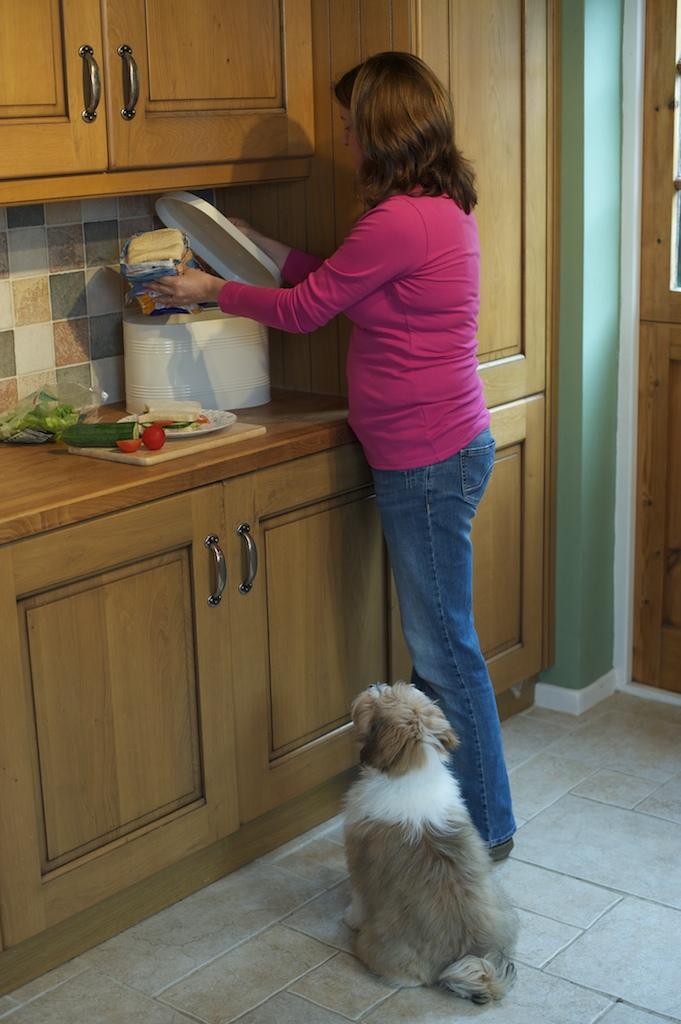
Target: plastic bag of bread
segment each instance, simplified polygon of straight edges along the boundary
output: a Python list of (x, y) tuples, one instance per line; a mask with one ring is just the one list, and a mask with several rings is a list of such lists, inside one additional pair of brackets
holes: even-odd
[(125, 242), (120, 255), (120, 269), (129, 286), (126, 298), (128, 305), (137, 300), (142, 313), (149, 315), (196, 312), (201, 307), (168, 307), (159, 295), (148, 286), (160, 277), (178, 275), (178, 266), (193, 267), (199, 266), (189, 248), (187, 237), (179, 230), (171, 227), (133, 235)]

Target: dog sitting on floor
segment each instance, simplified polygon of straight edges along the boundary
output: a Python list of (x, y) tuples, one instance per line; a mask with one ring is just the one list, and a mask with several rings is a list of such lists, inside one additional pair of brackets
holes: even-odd
[(448, 754), (459, 742), (440, 709), (413, 685), (401, 682), (394, 685), (374, 684), (360, 694), (352, 705), (352, 719), (361, 748), (361, 773), (347, 794), (345, 810), (345, 841), (353, 898), (344, 920), (356, 932), (355, 953), (370, 970), (396, 984), (405, 986), (438, 985), (478, 1004), (501, 998), (513, 980), (515, 969), (510, 959), (517, 929), (515, 912), (492, 878), (490, 857), (470, 818), (456, 782), (447, 767)]

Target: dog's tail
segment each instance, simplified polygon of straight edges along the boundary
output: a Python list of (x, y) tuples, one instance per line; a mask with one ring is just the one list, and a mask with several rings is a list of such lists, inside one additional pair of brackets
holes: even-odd
[(463, 998), (470, 999), (473, 1003), (480, 1004), (501, 998), (513, 982), (515, 975), (515, 966), (511, 960), (499, 953), (484, 958), (468, 954), (447, 967), (440, 975), (438, 981), (441, 986), (448, 989)]

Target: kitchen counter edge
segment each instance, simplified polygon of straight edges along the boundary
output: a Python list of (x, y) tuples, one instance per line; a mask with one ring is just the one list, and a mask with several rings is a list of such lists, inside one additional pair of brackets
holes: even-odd
[[(224, 480), (356, 441), (347, 421), (347, 404), (345, 398), (284, 391), (273, 391), (271, 403), (236, 412), (240, 422), (266, 425), (267, 432), (251, 439), (151, 466), (135, 466), (70, 455), (62, 444), (0, 446), (0, 545)], [(125, 413), (123, 406), (107, 406), (102, 409), (105, 419), (116, 419)]]

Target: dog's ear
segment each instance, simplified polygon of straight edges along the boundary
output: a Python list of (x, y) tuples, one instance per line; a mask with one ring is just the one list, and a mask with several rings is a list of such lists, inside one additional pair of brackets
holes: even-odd
[(351, 716), (358, 741), (362, 747), (366, 742), (370, 734), (376, 707), (376, 703), (370, 692), (364, 690), (356, 697), (351, 706)]
[(444, 751), (454, 751), (460, 746), (460, 740), (440, 709), (434, 704), (430, 713), (424, 716), (424, 725), (427, 731), (438, 743)]

